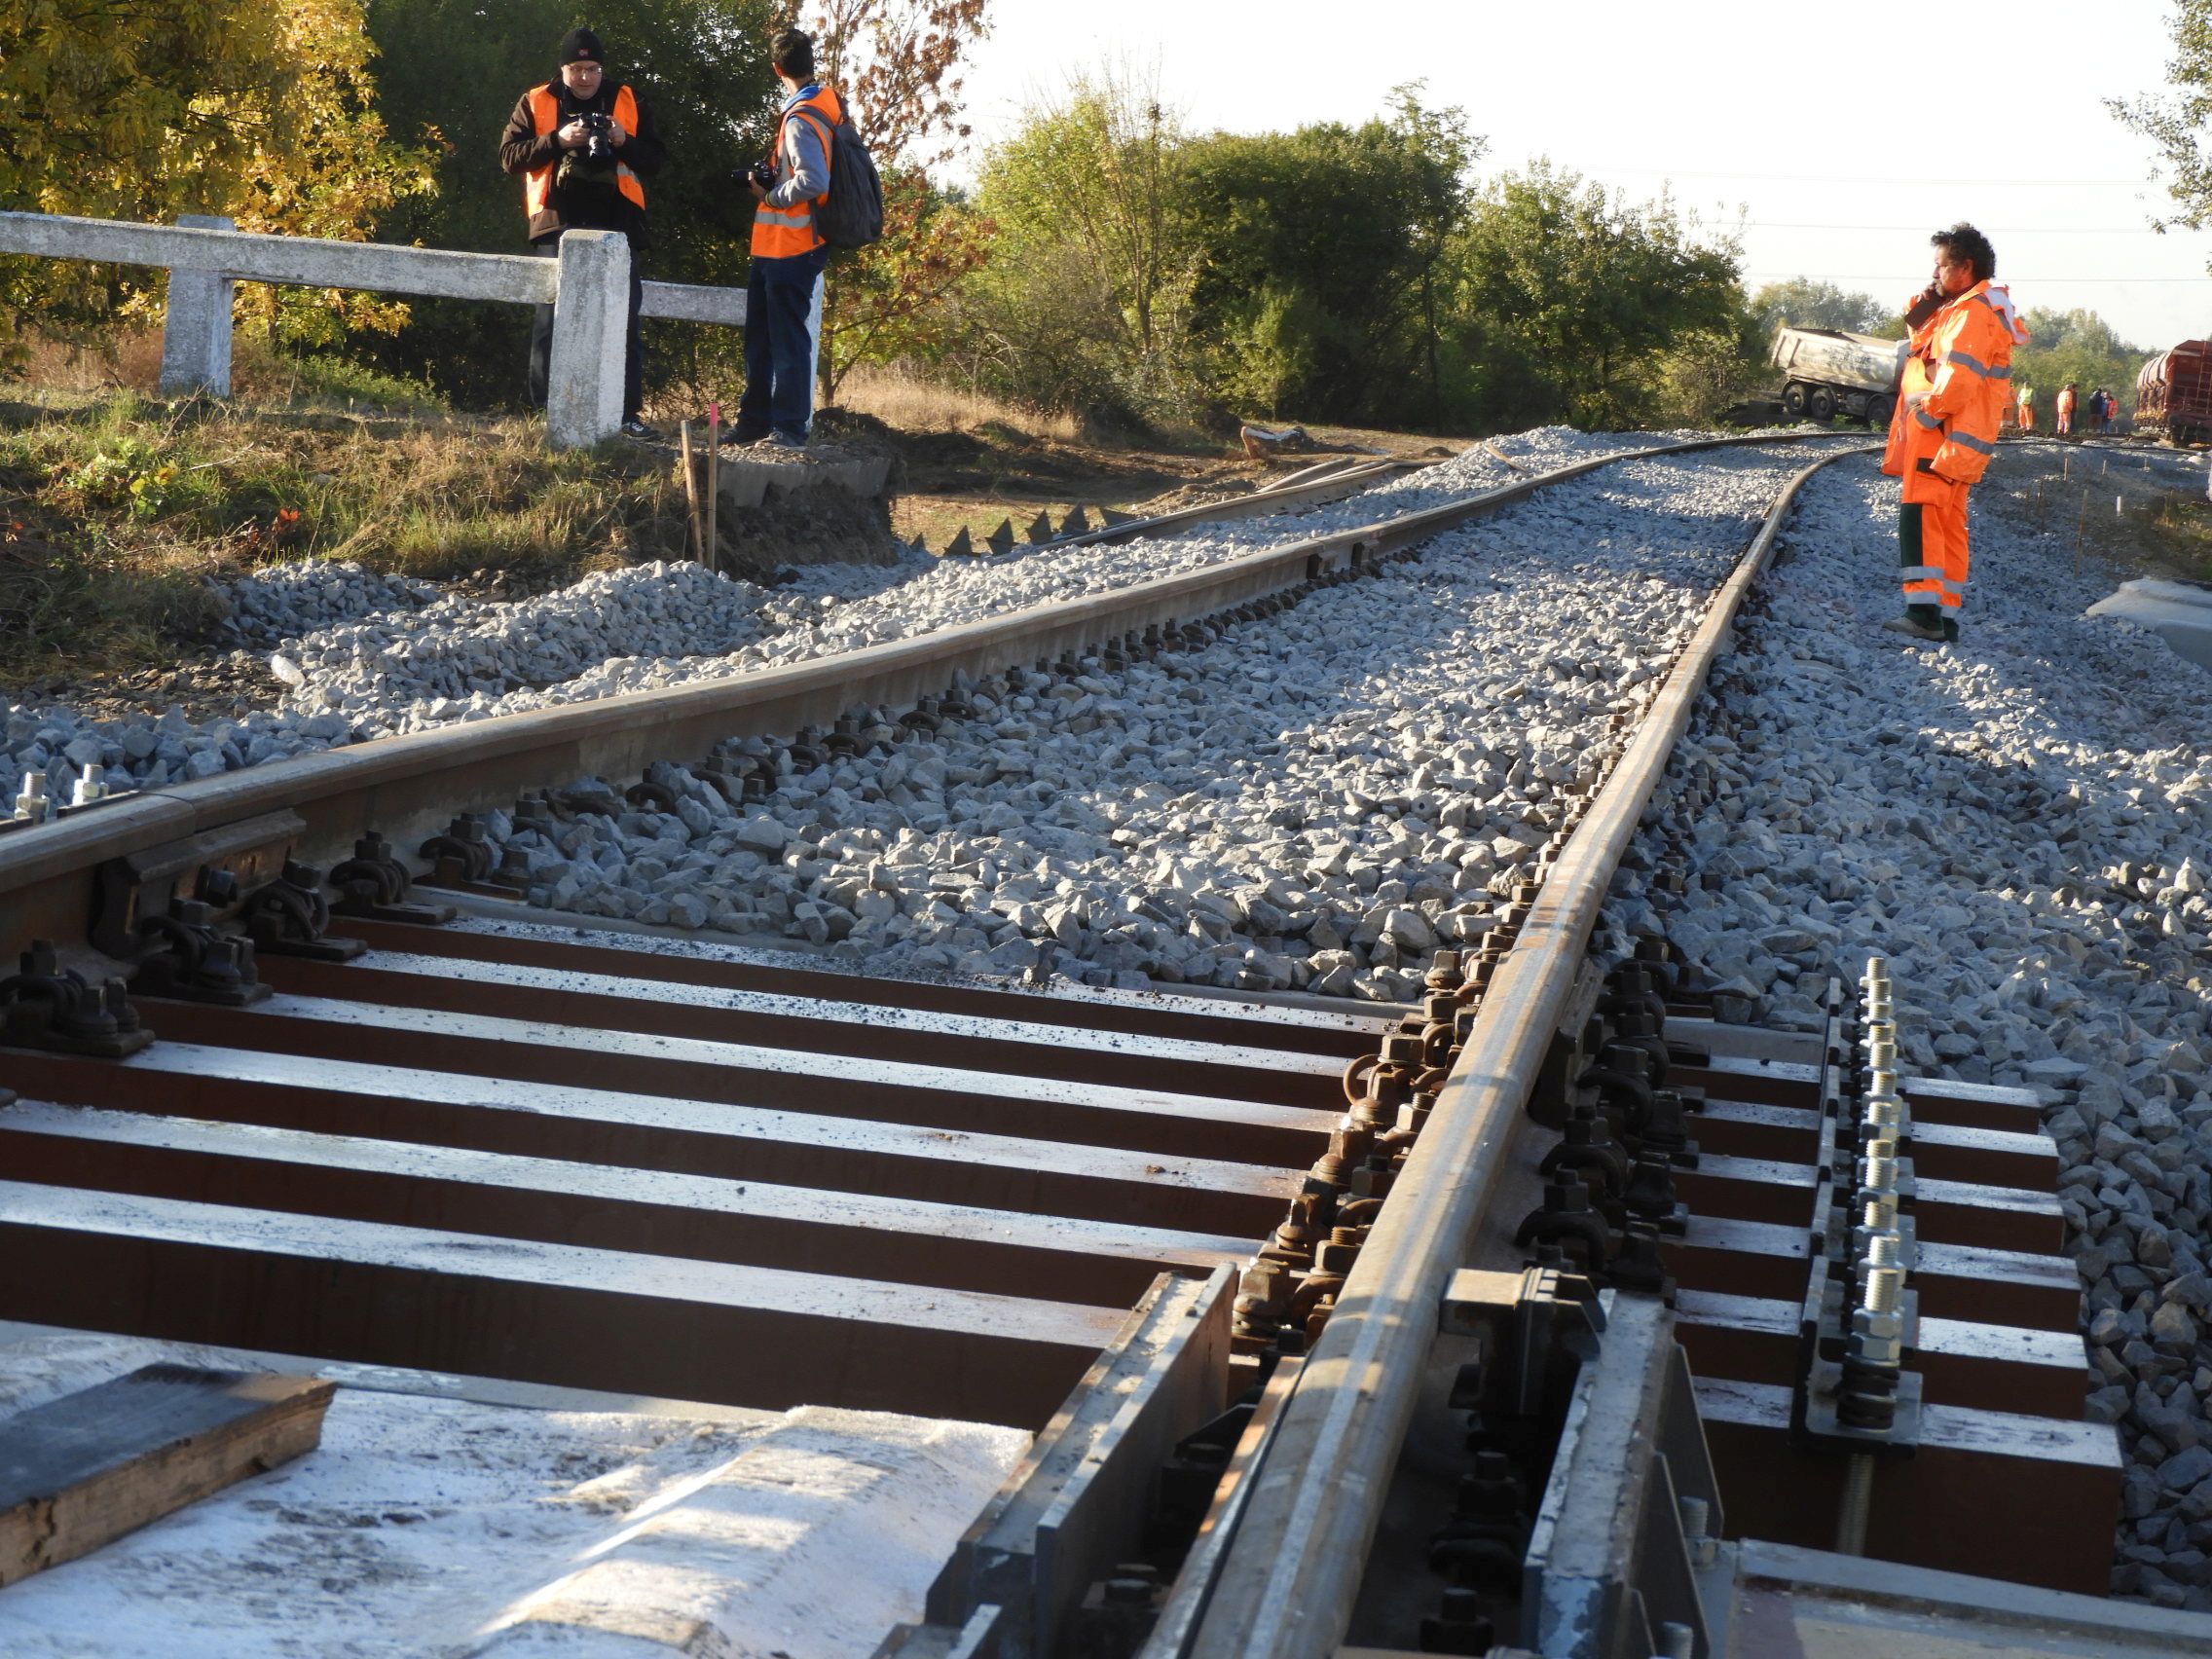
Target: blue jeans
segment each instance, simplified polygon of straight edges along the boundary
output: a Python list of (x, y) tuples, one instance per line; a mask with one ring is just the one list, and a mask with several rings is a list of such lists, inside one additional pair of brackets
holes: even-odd
[(754, 257), (751, 266), (745, 334), (746, 384), (739, 405), (737, 424), (740, 433), (777, 432), (803, 441), (810, 427), (823, 274), (827, 261), (826, 247), (807, 254), (778, 259)]

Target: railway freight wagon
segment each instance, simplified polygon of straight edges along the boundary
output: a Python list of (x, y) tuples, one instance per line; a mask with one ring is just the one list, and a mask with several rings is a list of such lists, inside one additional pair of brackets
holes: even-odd
[(2184, 444), (2212, 441), (2212, 342), (2194, 340), (2184, 342), (2149, 360), (2138, 373), (2135, 420), (2138, 430), (2163, 433), (2171, 443)]
[(1871, 429), (1885, 429), (1891, 418), (1908, 343), (1838, 330), (1784, 326), (1777, 328), (1769, 362), (1788, 377), (1781, 396), (1785, 412), (1790, 419), (1827, 420), (1839, 413), (1864, 422)]

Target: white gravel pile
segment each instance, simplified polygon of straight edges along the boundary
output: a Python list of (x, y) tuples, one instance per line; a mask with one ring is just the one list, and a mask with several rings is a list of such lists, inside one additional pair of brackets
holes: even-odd
[[(1897, 608), (1896, 488), (1867, 461), (1844, 461), (1812, 483), (1754, 619), (1675, 761), (1671, 800), (1648, 823), (1635, 861), (1646, 869), (1675, 848), (1692, 866), (1690, 893), (1653, 907), (1631, 869), (1607, 910), (1614, 949), (1632, 930), (1657, 929), (1777, 1021), (1811, 1030), (1826, 977), (1855, 980), (1868, 954), (1888, 955), (1899, 989), (1900, 1047), (1915, 1071), (2042, 1088), (2063, 1161), (2061, 1194), (2086, 1293), (2093, 1418), (2118, 1423), (2129, 1462), (2116, 1591), (2212, 1611), (2212, 1035), (2207, 1032), (2207, 925), (2212, 923), (2212, 679), (2129, 624), (2080, 614), (2109, 584), (2074, 573), (2072, 517), (2038, 535), (2018, 503), (2027, 458), (2009, 448), (1976, 497), (1973, 571), (1959, 646), (1913, 646), (1876, 629)], [(1715, 798), (1702, 813), (1685, 812), (1679, 788), (1698, 779)]]
[(1322, 594), (1207, 647), (1061, 679), (1024, 672), (970, 694), (976, 718), (950, 719), (936, 740), (783, 769), (763, 805), (735, 810), (704, 777), (665, 764), (650, 775), (678, 795), (675, 812), (586, 810), (550, 828), (492, 827), (531, 861), (535, 903), (595, 914), (832, 941), (879, 966), (1010, 974), (1060, 969), (1093, 983), (1138, 986), (1155, 979), (1388, 998), (1410, 995), (1437, 943), (1480, 939), (1496, 895), (1564, 818), (1561, 786), (1592, 775), (1619, 747), (1611, 717), (1638, 712), (1799, 455), (1756, 452), (1632, 463), (1555, 489), (1435, 541), (1418, 559)]
[(759, 635), (764, 589), (713, 573), (689, 562), (654, 563), (590, 574), (563, 591), (515, 602), (488, 602), (450, 596), (412, 617), (376, 616), (288, 642), (276, 672), (299, 684), (285, 699), (286, 712), (309, 716), (340, 714), (364, 733), (378, 735), (508, 712), (516, 691), (568, 682), (610, 659), (724, 653)]
[(245, 647), (268, 648), (313, 632), (386, 613), (403, 617), (437, 602), (441, 592), (434, 584), (417, 578), (375, 573), (354, 562), (311, 560), (262, 567), (242, 576), (213, 585), (231, 609), (225, 623), (226, 632)]

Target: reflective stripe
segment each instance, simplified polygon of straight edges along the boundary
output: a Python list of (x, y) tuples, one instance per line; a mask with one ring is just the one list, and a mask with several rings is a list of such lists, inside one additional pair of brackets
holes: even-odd
[(1916, 408), (1913, 412), (1916, 420), (1924, 429), (1936, 430), (1940, 429), (1941, 424), (1939, 420), (1927, 414), (1924, 409)]
[(2011, 378), (2009, 365), (1993, 369), (1967, 352), (1951, 349), (1940, 355), (1942, 361), (1968, 370), (1980, 378), (2006, 380)]
[(1900, 566), (1899, 572), (1901, 579), (1907, 582), (1922, 580), (1938, 580), (1943, 578), (1943, 571), (1938, 567), (1922, 565), (1918, 566)]
[(1994, 455), (1994, 445), (1963, 432), (1954, 431), (1948, 434), (1948, 440), (1983, 456), (1990, 457)]

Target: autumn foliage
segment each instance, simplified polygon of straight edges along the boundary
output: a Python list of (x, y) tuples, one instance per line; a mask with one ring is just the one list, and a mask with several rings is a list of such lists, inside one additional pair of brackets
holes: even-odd
[[(375, 110), (370, 49), (357, 0), (0, 0), (0, 207), (164, 224), (186, 212), (230, 214), (247, 229), (358, 240), (392, 201), (428, 187), (427, 157), (390, 142)], [(47, 330), (85, 329), (159, 295), (161, 273), (15, 259), (0, 267), (0, 307), (18, 316), (34, 310)], [(244, 310), (271, 322), (281, 316), (306, 335), (327, 337), (346, 325), (392, 326), (406, 314), (401, 308), (361, 295), (274, 293), (250, 291)]]

